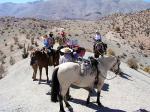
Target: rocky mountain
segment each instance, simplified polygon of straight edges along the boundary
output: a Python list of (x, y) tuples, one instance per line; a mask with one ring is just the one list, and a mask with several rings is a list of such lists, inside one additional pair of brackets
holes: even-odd
[(0, 16), (7, 16), (26, 17), (34, 17), (44, 19), (96, 19), (113, 13), (117, 13), (119, 12), (124, 13), (137, 11), (145, 9), (150, 8), (150, 3), (146, 2), (145, 2), (142, 0), (51, 0), (43, 1), (45, 0), (40, 0), (40, 1), (25, 3), (23, 4), (7, 3), (0, 4)]

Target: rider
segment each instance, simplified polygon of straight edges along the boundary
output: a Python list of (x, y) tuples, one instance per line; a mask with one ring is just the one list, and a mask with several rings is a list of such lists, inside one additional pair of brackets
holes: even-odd
[(63, 29), (60, 34), (62, 38), (64, 45), (66, 41), (66, 34)]
[(49, 35), (44, 35), (43, 37), (43, 41), (44, 47), (43, 46), (44, 51), (46, 51), (48, 55), (50, 63), (51, 61), (52, 63), (53, 58), (52, 60), (52, 55), (53, 51), (52, 49), (51, 38), (47, 36)]
[(53, 32), (50, 32), (49, 37), (49, 44), (52, 49), (53, 47), (53, 45), (55, 41), (53, 37)]
[(94, 37), (95, 42), (102, 42), (102, 37), (98, 31), (96, 31), (95, 39)]

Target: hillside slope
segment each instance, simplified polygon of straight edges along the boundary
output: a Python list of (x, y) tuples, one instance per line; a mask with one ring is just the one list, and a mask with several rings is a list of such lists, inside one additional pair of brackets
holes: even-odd
[[(101, 100), (102, 104), (106, 107), (100, 108), (94, 103), (90, 103), (89, 107), (85, 106), (85, 100), (87, 96), (87, 91), (83, 89), (71, 89), (71, 94), (75, 99), (69, 103), (73, 106), (75, 112), (122, 112), (129, 111), (127, 112), (135, 111), (140, 109), (144, 109), (148, 111), (150, 111), (150, 94), (149, 96), (150, 90), (150, 79), (149, 74), (143, 74), (131, 69), (126, 65), (122, 62), (121, 67), (121, 68), (124, 73), (121, 78), (119, 76), (112, 80), (106, 80), (101, 95)], [(16, 63), (13, 67), (9, 68), (7, 76), (1, 80), (0, 81), (0, 112), (55, 112), (59, 110), (59, 105), (57, 102), (56, 104), (51, 102), (49, 93), (50, 91), (50, 86), (45, 83), (47, 82), (43, 82), (39, 86), (38, 81), (33, 82), (31, 78), (32, 76), (32, 69), (29, 64), (30, 59), (26, 59)], [(53, 67), (49, 67), (49, 76), (51, 80), (51, 75)], [(93, 102), (96, 100), (95, 92), (90, 100)], [(112, 72), (108, 72), (108, 78), (115, 76)], [(43, 69), (43, 73), (42, 78), (46, 80), (45, 72)], [(87, 53), (86, 56), (92, 55), (91, 53)], [(39, 75), (36, 76), (39, 77)]]

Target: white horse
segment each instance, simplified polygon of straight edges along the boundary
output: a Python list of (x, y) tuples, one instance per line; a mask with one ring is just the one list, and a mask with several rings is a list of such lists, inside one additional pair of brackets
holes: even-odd
[(116, 57), (103, 57), (105, 58), (97, 59), (97, 60), (93, 58), (93, 59), (91, 62), (97, 63), (94, 65), (89, 67), (87, 72), (84, 73), (80, 64), (79, 63), (69, 62), (64, 63), (56, 67), (55, 68), (52, 77), (52, 81), (51, 96), (51, 100), (52, 102), (56, 102), (58, 101), (57, 97), (59, 98), (60, 108), (60, 112), (64, 112), (63, 101), (63, 99), (65, 103), (67, 108), (71, 111), (73, 111), (73, 109), (70, 105), (66, 99), (66, 95), (67, 91), (72, 84), (79, 87), (84, 87), (89, 88), (89, 94), (87, 100), (87, 104), (89, 104), (90, 100), (90, 95), (95, 85), (95, 81), (96, 83), (97, 81), (96, 86), (98, 90), (97, 93), (97, 102), (99, 106), (103, 106), (102, 105), (100, 102), (100, 93), (105, 80), (107, 76), (107, 71), (111, 69), (117, 74), (118, 74), (120, 70), (119, 65), (120, 67), (120, 60)]

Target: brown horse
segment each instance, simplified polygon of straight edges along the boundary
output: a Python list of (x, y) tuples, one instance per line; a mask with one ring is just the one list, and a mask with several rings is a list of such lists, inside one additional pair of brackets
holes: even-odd
[(42, 68), (44, 67), (46, 71), (47, 81), (48, 83), (49, 81), (48, 72), (48, 68), (49, 64), (51, 66), (57, 66), (59, 63), (59, 51), (52, 49), (52, 54), (50, 56), (43, 50), (36, 50), (31, 53), (31, 61), (30, 65), (31, 65), (34, 71), (33, 74), (32, 79), (35, 80), (36, 80), (37, 69), (39, 68), (40, 74), (39, 84), (41, 82), (42, 72)]
[(100, 54), (102, 58), (103, 56), (106, 52), (107, 48), (107, 44), (106, 44), (102, 42), (96, 42), (94, 45), (93, 49), (94, 53), (94, 57), (97, 58), (99, 57)]

